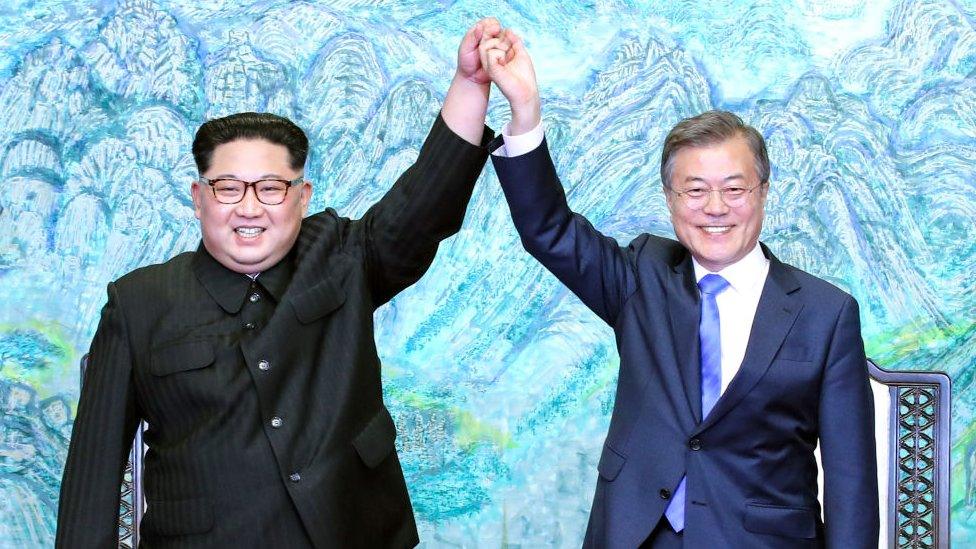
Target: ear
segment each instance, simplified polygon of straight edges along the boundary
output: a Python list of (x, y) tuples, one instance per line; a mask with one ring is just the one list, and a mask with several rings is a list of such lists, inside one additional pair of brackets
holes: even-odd
[(760, 194), (760, 203), (764, 208), (769, 190), (770, 185), (768, 181), (761, 186), (759, 194)]
[(205, 198), (203, 195), (205, 191), (197, 180), (191, 183), (191, 195), (194, 207), (194, 212), (195, 216), (198, 220), (201, 218), (202, 210), (202, 202)]
[(673, 213), (674, 203), (674, 195), (669, 190), (666, 186), (662, 185), (662, 191), (665, 197), (666, 203), (670, 213)]
[(305, 180), (301, 186), (301, 198), (300, 198), (302, 210), (302, 215), (305, 216), (307, 212), (308, 207), (312, 193), (313, 187), (311, 181)]

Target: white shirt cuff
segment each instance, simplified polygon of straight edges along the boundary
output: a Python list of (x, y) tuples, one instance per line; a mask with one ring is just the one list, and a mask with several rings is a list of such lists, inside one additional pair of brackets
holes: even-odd
[(536, 127), (525, 133), (518, 135), (511, 135), (509, 132), (510, 123), (506, 123), (502, 129), (502, 136), (504, 144), (491, 153), (500, 157), (514, 157), (522, 155), (532, 151), (540, 146), (544, 138), (543, 122), (540, 120)]

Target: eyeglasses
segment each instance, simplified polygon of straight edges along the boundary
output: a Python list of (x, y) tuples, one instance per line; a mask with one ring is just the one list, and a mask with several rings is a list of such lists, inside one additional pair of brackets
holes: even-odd
[(304, 175), (292, 180), (270, 179), (265, 179), (249, 182), (231, 178), (208, 179), (200, 175), (199, 182), (210, 186), (217, 201), (223, 204), (236, 204), (242, 201), (249, 187), (253, 187), (255, 196), (260, 203), (267, 205), (277, 205), (282, 203), (285, 199), (289, 188), (304, 182)]
[(695, 187), (681, 191), (677, 191), (673, 189), (667, 189), (679, 197), (684, 205), (690, 209), (697, 210), (703, 208), (707, 203), (711, 194), (715, 192), (719, 193), (722, 201), (729, 207), (740, 207), (746, 203), (750, 194), (756, 189), (762, 187), (766, 183), (761, 183), (751, 187), (742, 187), (734, 186), (717, 189), (710, 189), (706, 187)]

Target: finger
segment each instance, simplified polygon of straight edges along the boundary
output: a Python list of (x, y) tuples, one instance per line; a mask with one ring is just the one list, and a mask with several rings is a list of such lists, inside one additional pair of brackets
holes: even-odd
[(462, 39), (459, 48), (459, 52), (469, 52), (477, 48), (477, 47), (480, 42), (482, 33), (481, 24), (479, 23), (468, 30)]
[(489, 62), (491, 66), (504, 66), (505, 62), (506, 54), (505, 52), (496, 48), (488, 50)]
[(502, 51), (506, 51), (511, 48), (511, 43), (506, 42), (499, 38), (489, 38), (487, 39), (483, 39), (479, 45), (479, 48), (487, 50), (492, 49), (501, 49)]
[(504, 36), (503, 35), (504, 40), (512, 44), (523, 43), (522, 38), (516, 33), (510, 29), (505, 29)]
[(496, 18), (492, 17), (487, 17), (480, 20), (479, 23), (482, 24), (483, 31), (493, 36), (496, 36), (501, 33), (502, 29), (500, 22)]
[(490, 49), (498, 49), (505, 52), (509, 51), (512, 47), (512, 44), (504, 41), (500, 39), (495, 39), (499, 41), (492, 45)]
[(484, 33), (484, 27), (482, 23), (478, 21), (468, 34), (471, 34), (475, 42), (480, 43), (481, 40)]
[(525, 46), (521, 39), (519, 39), (515, 42), (514, 42), (511, 49), (514, 53), (513, 56), (523, 58), (531, 64), (531, 59)]
[(506, 55), (502, 63), (504, 65), (512, 61), (516, 56), (516, 50), (513, 46), (506, 51)]
[(478, 53), (481, 67), (486, 70), (488, 69), (488, 48), (485, 47), (485, 42), (483, 38), (481, 45), (480, 43), (477, 49)]

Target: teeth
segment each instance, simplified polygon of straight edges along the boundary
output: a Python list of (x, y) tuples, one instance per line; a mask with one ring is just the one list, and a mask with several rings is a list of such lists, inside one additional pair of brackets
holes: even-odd
[(712, 226), (707, 226), (702, 228), (707, 232), (711, 234), (717, 234), (726, 232), (730, 230), (729, 226), (716, 227)]
[(255, 237), (261, 233), (265, 229), (257, 227), (242, 227), (235, 229), (236, 233), (243, 237), (247, 238), (251, 238)]

